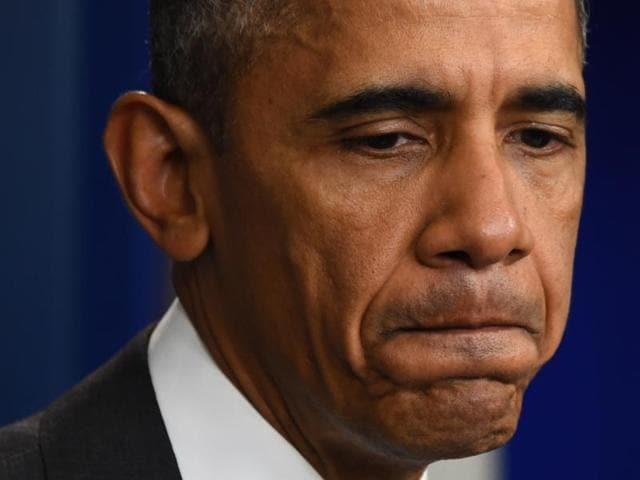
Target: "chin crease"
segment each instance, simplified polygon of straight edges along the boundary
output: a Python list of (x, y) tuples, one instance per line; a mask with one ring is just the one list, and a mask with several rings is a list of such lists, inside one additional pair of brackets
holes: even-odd
[(403, 392), (383, 403), (378, 413), (380, 422), (384, 425), (387, 446), (398, 456), (413, 461), (426, 461), (430, 463), (438, 460), (468, 457), (496, 449), (507, 443), (515, 433), (520, 415), (522, 392), (519, 388), (489, 381), (485, 381), (470, 385), (465, 382), (443, 385), (427, 392)]

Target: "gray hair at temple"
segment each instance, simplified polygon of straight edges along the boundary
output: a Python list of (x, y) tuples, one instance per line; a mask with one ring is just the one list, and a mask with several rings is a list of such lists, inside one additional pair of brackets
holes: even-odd
[(580, 31), (582, 38), (583, 59), (586, 58), (586, 52), (588, 45), (588, 23), (589, 19), (588, 0), (575, 0), (576, 4), (576, 8), (578, 13), (578, 20), (580, 28)]
[[(288, 0), (150, 0), (150, 48), (152, 83), (153, 91), (158, 97), (185, 109), (205, 127), (211, 130), (214, 145), (221, 151), (225, 144), (225, 113), (233, 98), (233, 83), (257, 54), (265, 39), (278, 33), (302, 18), (300, 2)], [(586, 0), (575, 0), (583, 48), (583, 58), (587, 47), (588, 10)]]

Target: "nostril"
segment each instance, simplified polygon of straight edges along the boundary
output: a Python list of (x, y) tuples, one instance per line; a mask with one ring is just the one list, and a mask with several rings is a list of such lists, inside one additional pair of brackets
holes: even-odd
[(510, 264), (515, 262), (526, 256), (528, 254), (526, 250), (522, 249), (513, 249), (505, 259), (507, 264)]
[(471, 265), (472, 260), (469, 254), (462, 250), (457, 250), (453, 251), (442, 252), (439, 256), (443, 259), (445, 259), (455, 263), (462, 263), (466, 265)]
[(514, 263), (526, 256), (526, 251), (519, 249), (513, 249), (505, 256), (490, 255), (487, 251), (482, 254), (475, 252), (470, 252), (463, 250), (453, 250), (442, 252), (436, 256), (435, 261), (441, 266), (466, 266), (476, 269), (480, 269), (500, 261), (504, 261), (506, 265)]
[[(470, 268), (474, 270), (482, 270), (495, 264), (510, 265), (516, 263), (531, 253), (534, 243), (533, 235), (525, 223), (514, 216), (512, 221), (501, 216), (473, 216), (466, 215), (462, 217), (449, 215), (427, 225), (417, 239), (414, 247), (417, 261), (428, 267), (440, 269), (453, 268)], [(508, 228), (499, 226), (508, 224)]]

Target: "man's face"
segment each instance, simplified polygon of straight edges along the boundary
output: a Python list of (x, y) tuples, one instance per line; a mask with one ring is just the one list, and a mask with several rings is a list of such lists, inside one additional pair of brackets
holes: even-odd
[(563, 0), (397, 0), (389, 1), (325, 0), (314, 2), (314, 13), (289, 33), (270, 39), (268, 49), (239, 80), (229, 122), (229, 153), (215, 164), (216, 185), (210, 201), (213, 248), (226, 320), (221, 328), (233, 341), (220, 350), (234, 349), (258, 384), (276, 385), (290, 413), (302, 425), (331, 425), (352, 442), (407, 458), (432, 459), (472, 454), (502, 445), (515, 430), (524, 390), (540, 366), (552, 356), (560, 341), (568, 312), (573, 256), (582, 197), (585, 156), (581, 98), (584, 94), (579, 40), (574, 2)]

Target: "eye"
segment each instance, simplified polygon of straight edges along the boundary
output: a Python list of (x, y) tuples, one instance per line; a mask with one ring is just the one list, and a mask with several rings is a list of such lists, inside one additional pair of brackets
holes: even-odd
[(530, 128), (520, 131), (520, 141), (524, 144), (532, 148), (538, 149), (542, 149), (546, 147), (556, 139), (555, 135), (553, 133), (539, 129)]
[(508, 142), (518, 145), (525, 150), (534, 154), (549, 154), (554, 153), (564, 147), (571, 144), (570, 140), (564, 135), (548, 129), (536, 127), (528, 127), (512, 132), (507, 139)]
[(354, 143), (360, 141), (362, 145), (373, 150), (387, 150), (405, 144), (408, 140), (406, 137), (398, 133), (391, 133), (382, 135), (366, 137), (359, 139), (353, 139)]
[(402, 151), (413, 146), (420, 146), (426, 142), (410, 134), (398, 132), (391, 132), (378, 135), (358, 136), (360, 137), (350, 138), (343, 140), (344, 146), (351, 150), (358, 150), (374, 154), (391, 154)]

